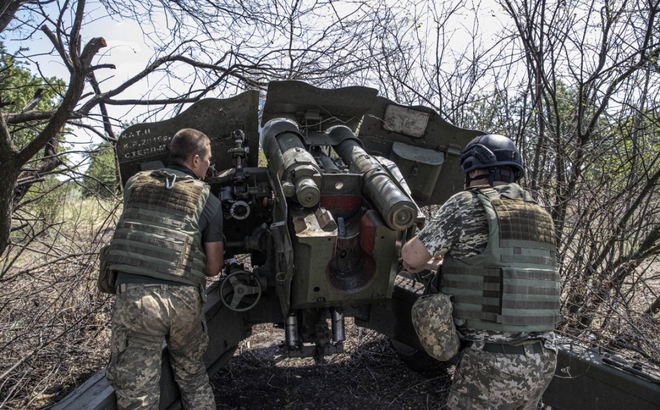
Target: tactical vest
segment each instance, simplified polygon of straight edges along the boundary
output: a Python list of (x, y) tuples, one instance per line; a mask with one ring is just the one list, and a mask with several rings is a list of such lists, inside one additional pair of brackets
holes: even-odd
[(472, 329), (505, 332), (521, 332), (552, 331), (559, 318), (560, 294), (558, 272), (556, 266), (556, 251), (554, 225), (550, 215), (537, 205), (530, 195), (515, 183), (502, 186), (482, 188), (475, 192), (485, 209), (488, 223), (489, 237), (486, 249), (480, 254), (459, 260), (446, 253), (443, 260), (441, 285), (443, 293), (451, 295), (454, 306), (453, 314), (457, 325), (462, 325)]
[(123, 272), (179, 282), (196, 286), (204, 286), (206, 257), (202, 248), (199, 221), (210, 192), (209, 186), (180, 171), (169, 169), (141, 172), (134, 176), (124, 201), (124, 209), (107, 253), (107, 261), (110, 269)]

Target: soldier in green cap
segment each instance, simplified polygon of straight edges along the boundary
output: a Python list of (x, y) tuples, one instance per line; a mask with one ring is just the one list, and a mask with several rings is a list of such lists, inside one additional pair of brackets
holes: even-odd
[(203, 359), (209, 341), (203, 309), (206, 278), (217, 275), (223, 267), (223, 252), (222, 213), (219, 199), (210, 193), (209, 185), (202, 181), (210, 165), (211, 153), (210, 139), (203, 133), (193, 129), (181, 129), (169, 142), (170, 166), (161, 169), (140, 172), (127, 181), (124, 193), (124, 209), (105, 257), (110, 270), (116, 272), (116, 298), (112, 314), (111, 358), (106, 371), (107, 379), (116, 392), (118, 409), (158, 409), (160, 396), (161, 352), (166, 340), (175, 380), (180, 388), (183, 409), (216, 409), (215, 400)]
[[(413, 322), (428, 353), (436, 357), (435, 352), (452, 351), (455, 339), (450, 336), (455, 330), (463, 345), (447, 403), (450, 409), (535, 409), (554, 374), (556, 363), (556, 348), (553, 330), (559, 319), (560, 293), (555, 248), (555, 233), (552, 218), (516, 183), (524, 174), (523, 161), (514, 143), (502, 135), (482, 135), (472, 140), (464, 149), (460, 159), (462, 171), (466, 174), (466, 189), (450, 198), (417, 236), (406, 243), (402, 249), (403, 266), (409, 271), (438, 270), (442, 294), (413, 308)], [(455, 327), (451, 329), (440, 319), (441, 314), (451, 314)]]

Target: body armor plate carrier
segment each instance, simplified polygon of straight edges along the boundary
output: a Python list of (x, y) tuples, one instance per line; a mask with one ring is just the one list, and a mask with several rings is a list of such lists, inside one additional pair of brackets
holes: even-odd
[(459, 260), (445, 254), (442, 269), (442, 292), (451, 295), (454, 306), (453, 312), (456, 323), (472, 329), (505, 332), (521, 332), (552, 331), (559, 318), (560, 291), (556, 262), (554, 225), (550, 215), (537, 205), (530, 195), (515, 183), (502, 186), (481, 188), (474, 192), (485, 208), (488, 223), (489, 237), (486, 249), (480, 254)]
[(209, 186), (182, 172), (170, 169), (162, 169), (154, 171), (147, 171), (136, 174), (132, 179), (125, 201), (125, 207), (107, 253), (107, 261), (109, 269), (197, 286), (205, 286), (205, 255), (203, 251), (199, 229), (199, 221), (209, 193)]

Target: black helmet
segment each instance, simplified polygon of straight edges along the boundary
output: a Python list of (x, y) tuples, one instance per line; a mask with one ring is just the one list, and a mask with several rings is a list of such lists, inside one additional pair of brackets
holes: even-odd
[[(466, 174), (466, 184), (469, 185), (470, 181), (467, 176), (470, 171), (477, 169), (486, 169), (490, 171), (489, 184), (497, 180), (509, 182), (514, 182), (521, 178), (524, 174), (524, 162), (518, 150), (513, 141), (502, 135), (489, 134), (476, 137), (465, 146), (460, 158), (460, 164), (462, 172)], [(505, 170), (508, 168), (512, 169), (512, 173)]]

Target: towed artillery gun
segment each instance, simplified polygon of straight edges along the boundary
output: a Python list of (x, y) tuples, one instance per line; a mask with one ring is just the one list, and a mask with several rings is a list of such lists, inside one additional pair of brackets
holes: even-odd
[[(214, 168), (207, 177), (212, 193), (221, 200), (224, 219), (226, 269), (217, 286), (217, 295), (222, 305), (219, 314), (241, 323), (241, 328), (257, 323), (271, 322), (285, 327), (285, 348), (288, 356), (321, 358), (342, 351), (345, 318), (352, 317), (359, 323), (373, 328), (395, 322), (390, 317), (374, 315), (375, 310), (382, 309), (394, 294), (396, 277), (401, 269), (398, 255), (401, 246), (425, 221), (419, 206), (441, 203), (463, 187), (458, 159), (463, 146), (481, 132), (460, 129), (442, 120), (431, 108), (401, 106), (377, 96), (377, 90), (364, 87), (351, 87), (334, 90), (319, 89), (298, 81), (271, 82), (259, 119), (259, 92), (249, 91), (227, 100), (208, 99), (197, 103), (175, 118), (158, 123), (133, 125), (121, 135), (117, 148), (123, 181), (142, 170), (162, 167), (167, 160), (166, 143), (181, 128), (190, 127), (204, 132), (211, 140)], [(405, 329), (380, 330), (407, 345), (417, 346), (415, 332), (408, 322)], [(228, 351), (250, 333), (244, 329), (229, 335), (224, 324), (218, 330), (233, 342), (223, 342)], [(261, 146), (268, 166), (257, 166)]]
[[(178, 116), (162, 122), (132, 125), (120, 136), (117, 147), (122, 181), (141, 171), (165, 166), (169, 139), (181, 128), (196, 128), (211, 138), (212, 166), (207, 177), (212, 193), (221, 200), (224, 218), (225, 270), (218, 281), (208, 288), (205, 310), (211, 341), (205, 359), (209, 373), (214, 373), (227, 363), (242, 340), (249, 336), (253, 324), (272, 323), (284, 328), (284, 353), (291, 357), (313, 357), (320, 362), (325, 356), (343, 352), (346, 318), (390, 337), (399, 356), (411, 367), (418, 370), (439, 364), (424, 353), (411, 323), (410, 309), (415, 300), (429, 288), (430, 274), (413, 277), (402, 270), (399, 259), (400, 247), (424, 225), (425, 216), (419, 207), (440, 204), (463, 188), (464, 177), (458, 164), (462, 147), (481, 132), (451, 126), (431, 108), (402, 106), (377, 95), (375, 88), (355, 87), (327, 90), (294, 81), (270, 82), (264, 103), (257, 91), (248, 91), (229, 99), (200, 100)], [(114, 408), (114, 397), (101, 372), (54, 408)], [(164, 353), (160, 409), (167, 409), (178, 401), (178, 391)], [(564, 390), (584, 390), (580, 384), (553, 384), (544, 400), (555, 408), (592, 408), (584, 405), (566, 407)], [(644, 409), (655, 390), (629, 397), (615, 392), (613, 403), (628, 403), (639, 398), (637, 408)], [(594, 394), (612, 394), (608, 386), (588, 380), (587, 389), (597, 386)], [(264, 154), (268, 166), (259, 166), (260, 151)]]

